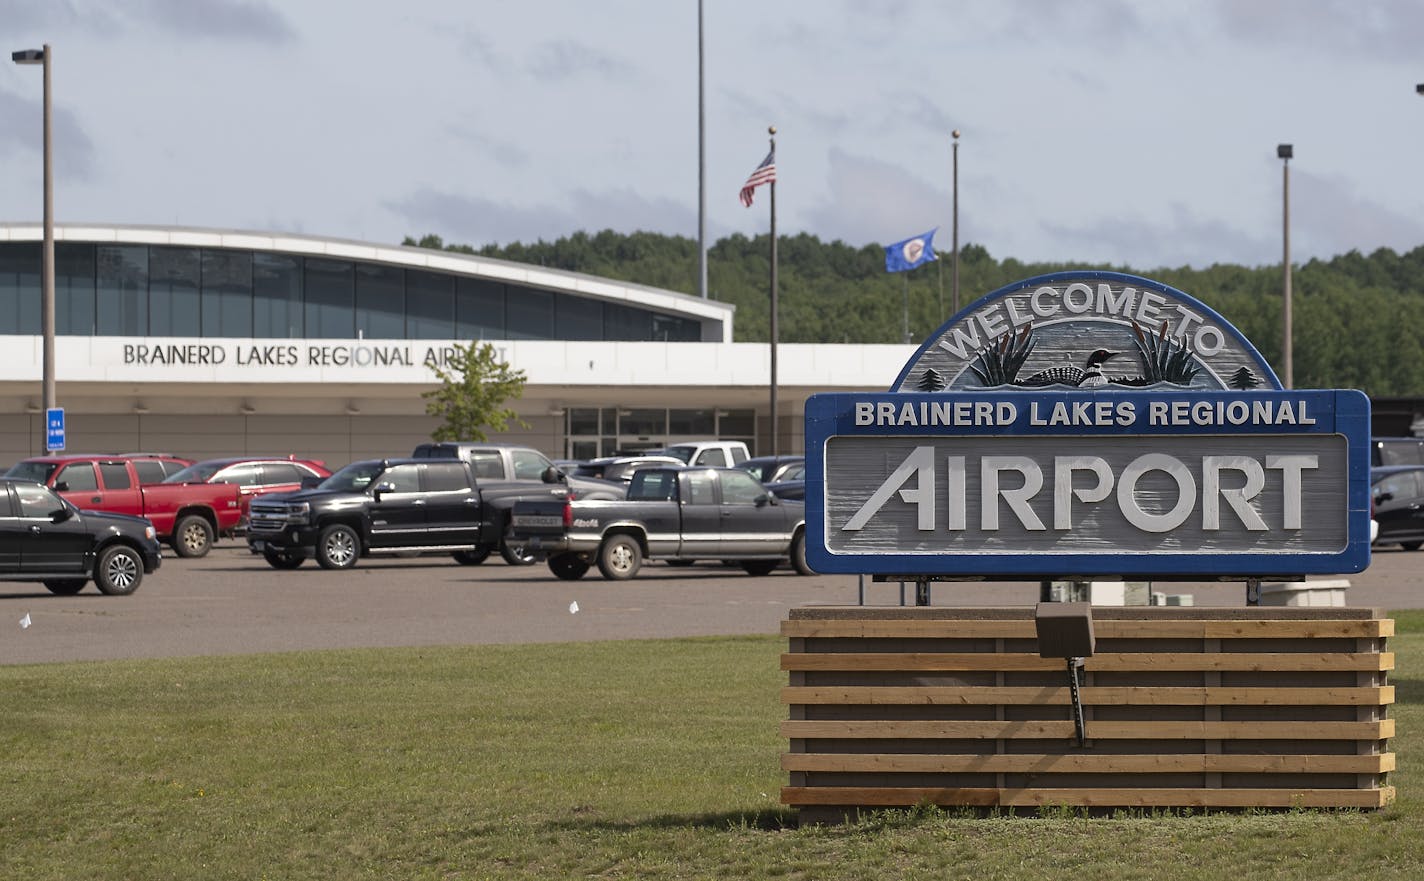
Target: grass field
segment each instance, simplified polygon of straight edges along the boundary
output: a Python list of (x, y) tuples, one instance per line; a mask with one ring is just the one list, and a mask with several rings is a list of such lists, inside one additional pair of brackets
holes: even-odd
[(869, 879), (873, 878), (1078, 879), (1424, 879), (1424, 788), (1417, 773), (1424, 744), (1424, 612), (1398, 613), (1396, 737), (1398, 802), (1379, 813), (1284, 812), (1185, 816), (1135, 812), (1093, 819), (1062, 811), (1043, 817), (977, 816), (932, 810), (887, 813), (844, 827), (799, 829), (777, 800), (786, 775), (778, 769), (782, 639), (774, 637), (356, 651), (0, 668), (0, 879), (197, 879), (706, 878)]

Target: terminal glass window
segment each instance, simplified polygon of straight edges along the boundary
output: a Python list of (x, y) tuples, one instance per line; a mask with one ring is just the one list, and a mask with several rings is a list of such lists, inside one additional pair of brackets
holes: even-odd
[(639, 409), (620, 411), (619, 416), (619, 434), (624, 435), (634, 435), (648, 437), (661, 437), (667, 433), (667, 414), (665, 409)]
[(604, 331), (604, 305), (601, 301), (561, 294), (556, 297), (556, 319), (555, 338), (563, 340), (602, 340)]
[(404, 272), (400, 268), (369, 264), (358, 264), (355, 269), (356, 299), (356, 328), (365, 339), (403, 339), (405, 334), (405, 321), (406, 298)]
[(455, 339), (455, 299), (454, 280), (451, 276), (412, 270), (407, 273), (406, 331), (407, 339)]
[(92, 336), (95, 331), (95, 247), (89, 244), (69, 243), (56, 243), (55, 251), (55, 333), (62, 335), (79, 335)]
[(354, 268), (352, 262), (307, 258), (305, 262), (305, 334), (306, 338), (335, 339), (351, 339), (355, 337)]
[(695, 341), (700, 341), (700, 326), (697, 322), (671, 316), (661, 315), (654, 313), (652, 317), (652, 333), (647, 339), (658, 341), (678, 342)]
[(669, 417), (668, 434), (676, 436), (716, 437), (715, 414), (713, 410), (694, 410), (672, 409), (667, 412)]
[(503, 283), (478, 279), (460, 278), (457, 282), (456, 307), (456, 334), (451, 338), (475, 340), (505, 339), (505, 287)]
[(0, 244), (0, 332), (8, 334), (37, 335), (41, 333), (40, 307), (41, 303), (41, 243), (25, 243)]
[(97, 334), (103, 336), (144, 336), (148, 334), (149, 249), (144, 246), (114, 246), (102, 245), (97, 247), (96, 314)]
[(253, 301), (254, 319), (253, 336), (261, 338), (301, 338), (303, 334), (302, 282), (302, 258), (284, 255), (256, 254), (253, 263)]
[(245, 338), (253, 336), (253, 262), (251, 253), (242, 251), (203, 250), (202, 255), (202, 336), (209, 337)]
[(553, 339), (553, 296), (551, 292), (510, 285), (507, 292), (506, 325), (506, 338), (511, 339)]
[(611, 341), (645, 341), (653, 339), (652, 332), (652, 312), (619, 304), (609, 303), (604, 305), (604, 339)]
[(149, 333), (154, 336), (196, 337), (200, 335), (200, 320), (201, 312), (200, 291), (201, 269), (199, 251), (192, 248), (150, 247), (150, 322)]

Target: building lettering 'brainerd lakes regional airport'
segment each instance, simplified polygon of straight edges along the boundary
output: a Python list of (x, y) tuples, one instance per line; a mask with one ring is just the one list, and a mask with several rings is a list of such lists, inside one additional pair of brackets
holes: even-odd
[[(555, 457), (585, 458), (694, 438), (742, 439), (757, 453), (770, 453), (770, 346), (733, 341), (734, 306), (675, 292), (483, 257), (299, 235), (176, 228), (58, 225), (55, 232), (56, 402), (66, 410), (67, 449), (80, 452), (165, 451), (201, 458), (223, 455), (293, 453), (338, 465), (354, 459), (407, 453), (439, 424), (425, 413), (421, 393), (439, 385), (431, 366), (443, 363), (455, 344), (490, 341), (503, 359), (528, 377), (523, 397), (510, 402), (528, 428), (513, 424), (498, 439), (531, 445)], [(41, 225), (0, 223), (0, 413), (0, 464), (43, 452), (41, 297)], [(803, 450), (803, 402), (812, 392), (884, 390), (915, 346), (782, 344), (777, 347), (777, 444), (783, 453)]]

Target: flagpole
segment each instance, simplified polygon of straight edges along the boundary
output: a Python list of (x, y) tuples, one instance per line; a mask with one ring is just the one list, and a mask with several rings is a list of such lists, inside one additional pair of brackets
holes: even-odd
[(911, 340), (908, 322), (908, 281), (909, 271), (902, 273), (903, 289), (903, 343), (909, 343)]
[[(777, 370), (777, 348), (779, 332), (778, 321), (778, 290), (777, 267), (778, 262), (776, 220), (776, 182), (774, 177), (770, 184), (770, 373), (770, 455), (779, 454), (777, 392), (778, 379)], [(770, 150), (774, 158), (776, 126), (769, 126), (768, 131), (770, 136)]]
[(706, 227), (705, 117), (704, 72), (703, 1), (698, 0), (698, 89), (699, 185), (698, 252), (698, 292), (701, 298), (708, 299)]

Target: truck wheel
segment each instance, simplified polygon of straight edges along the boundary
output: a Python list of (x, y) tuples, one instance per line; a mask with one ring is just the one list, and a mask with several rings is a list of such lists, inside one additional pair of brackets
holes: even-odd
[(136, 550), (124, 545), (112, 545), (101, 553), (95, 565), (94, 580), (100, 592), (106, 595), (127, 595), (133, 593), (140, 585), (144, 572), (143, 562)]
[(473, 550), (463, 551), (457, 551), (452, 554), (453, 558), (460, 564), (469, 566), (482, 564), (491, 555), (491, 549), (487, 547), (481, 547)]
[(359, 538), (353, 528), (343, 524), (334, 524), (325, 528), (320, 534), (316, 548), (316, 558), (319, 565), (325, 569), (337, 570), (351, 568), (355, 566), (360, 554)]
[(793, 540), (790, 556), (791, 563), (795, 571), (802, 576), (809, 576), (817, 573), (807, 563), (805, 548), (805, 534), (804, 530), (797, 534)]
[(509, 566), (526, 566), (534, 564), (536, 560), (535, 554), (527, 551), (522, 544), (513, 544), (507, 539), (501, 543), (500, 552), (502, 557)]
[(639, 543), (632, 535), (624, 533), (608, 537), (601, 546), (598, 557), (598, 566), (603, 576), (609, 580), (630, 580), (638, 571), (642, 563), (642, 555)]
[(70, 596), (80, 593), (87, 583), (87, 579), (60, 579), (58, 580), (47, 580), (42, 583), (55, 595)]
[(281, 570), (290, 570), (301, 566), (305, 559), (302, 554), (295, 552), (285, 552), (268, 549), (263, 551), (263, 556), (266, 562), (273, 568)]
[(555, 576), (562, 580), (577, 580), (583, 577), (590, 568), (590, 564), (575, 554), (561, 554), (548, 559), (548, 567)]
[(197, 515), (187, 515), (176, 522), (171, 539), (171, 543), (175, 551), (180, 557), (197, 558), (205, 556), (211, 548), (214, 537), (212, 527), (204, 517)]
[(777, 567), (779, 561), (769, 560), (753, 560), (742, 563), (742, 567), (747, 574), (758, 577), (768, 575)]

